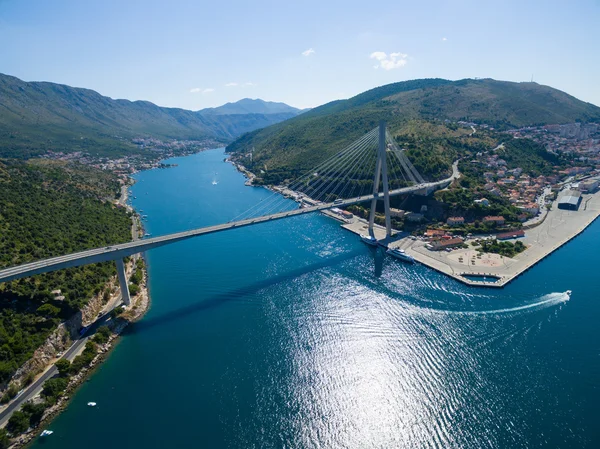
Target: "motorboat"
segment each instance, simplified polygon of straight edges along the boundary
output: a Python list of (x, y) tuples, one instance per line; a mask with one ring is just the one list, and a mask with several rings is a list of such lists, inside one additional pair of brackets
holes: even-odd
[(415, 263), (415, 261), (413, 257), (406, 253), (403, 249), (397, 248), (388, 248), (386, 252), (388, 254), (396, 258), (409, 263)]
[(360, 235), (361, 240), (365, 243), (371, 246), (378, 246), (378, 241), (376, 238), (369, 235)]

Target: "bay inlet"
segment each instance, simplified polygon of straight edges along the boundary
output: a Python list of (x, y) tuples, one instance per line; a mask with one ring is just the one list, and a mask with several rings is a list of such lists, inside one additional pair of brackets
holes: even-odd
[[(130, 326), (109, 358), (75, 395), (66, 411), (47, 427), (55, 433), (33, 444), (45, 448), (151, 448), (180, 447), (403, 448), (600, 447), (597, 405), (600, 401), (600, 339), (596, 330), (600, 307), (598, 297), (597, 264), (600, 251), (600, 222), (594, 222), (584, 232), (501, 290), (470, 288), (424, 266), (403, 264), (361, 243), (357, 236), (340, 228), (339, 223), (321, 215), (312, 214), (201, 237), (152, 250), (147, 255), (152, 305), (144, 319)], [(244, 177), (225, 161), (223, 148), (165, 161), (177, 167), (138, 173), (132, 190), (133, 206), (147, 215), (146, 231), (154, 236), (225, 222), (271, 194), (264, 189), (244, 186)]]

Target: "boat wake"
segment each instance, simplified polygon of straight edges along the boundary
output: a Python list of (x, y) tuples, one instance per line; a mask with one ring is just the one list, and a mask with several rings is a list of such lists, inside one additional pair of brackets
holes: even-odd
[(565, 292), (557, 292), (548, 294), (543, 296), (537, 301), (533, 303), (515, 307), (491, 310), (477, 311), (447, 311), (447, 313), (466, 315), (481, 315), (500, 314), (516, 312), (529, 309), (541, 309), (565, 303), (570, 299), (572, 291), (568, 290)]

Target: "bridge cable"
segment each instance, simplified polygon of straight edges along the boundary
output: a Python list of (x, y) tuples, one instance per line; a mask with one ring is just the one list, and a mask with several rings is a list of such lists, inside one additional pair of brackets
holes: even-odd
[[(373, 131), (372, 131), (350, 145), (316, 167), (311, 170), (305, 175), (298, 179), (291, 185), (286, 188), (290, 190), (295, 190), (302, 185), (310, 181), (310, 177), (318, 170), (328, 173), (338, 164), (350, 158), (359, 152), (366, 140), (370, 140)], [(288, 199), (273, 191), (273, 196), (270, 198), (268, 197), (247, 210), (243, 212), (229, 222), (235, 221), (248, 214), (252, 211), (252, 215), (267, 209), (272, 210), (275, 202), (286, 203)]]

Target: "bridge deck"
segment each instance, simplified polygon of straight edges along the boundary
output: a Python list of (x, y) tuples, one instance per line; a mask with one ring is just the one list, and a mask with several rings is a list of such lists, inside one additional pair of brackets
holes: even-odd
[[(350, 205), (372, 200), (375, 196), (371, 194), (359, 197), (279, 213), (227, 223), (146, 239), (88, 250), (20, 265), (0, 270), (0, 283), (61, 269), (94, 263), (116, 260), (168, 244), (198, 236), (262, 223), (329, 209), (336, 207), (346, 207)], [(453, 166), (453, 173), (451, 177), (440, 181), (420, 184), (390, 191), (390, 197), (438, 187), (449, 183), (458, 176), (457, 166), (456, 162)]]

